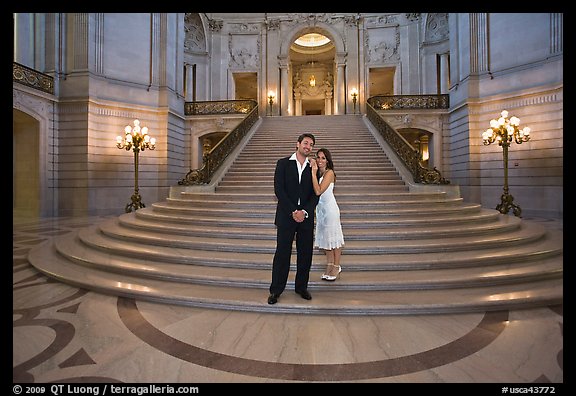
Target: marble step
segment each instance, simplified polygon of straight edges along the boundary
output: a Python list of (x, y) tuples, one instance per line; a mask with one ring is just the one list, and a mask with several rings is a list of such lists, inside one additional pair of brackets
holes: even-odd
[[(368, 221), (376, 220), (384, 218), (398, 218), (404, 216), (412, 216), (431, 217), (441, 215), (447, 215), (458, 213), (464, 216), (468, 213), (473, 213), (481, 209), (481, 205), (473, 204), (462, 203), (462, 204), (449, 206), (437, 205), (430, 205), (424, 209), (419, 206), (379, 206), (375, 208), (367, 206), (350, 207), (345, 211), (341, 211), (341, 217), (342, 221), (349, 218), (356, 219), (364, 219)], [(234, 208), (207, 206), (209, 207), (174, 205), (166, 201), (154, 203), (149, 207), (160, 213), (164, 213), (168, 212), (185, 216), (208, 217), (238, 217), (248, 219), (265, 218), (269, 221), (273, 221), (275, 214), (275, 209), (274, 205), (262, 205), (258, 210), (252, 211), (240, 211)]]
[[(238, 186), (221, 186), (219, 185), (215, 187), (215, 192), (218, 193), (265, 193), (274, 191), (272, 183), (265, 186), (254, 186), (250, 185)], [(371, 192), (396, 192), (409, 191), (409, 188), (405, 185), (403, 181), (399, 180), (380, 184), (370, 187)], [(357, 186), (338, 185), (338, 192), (353, 192), (358, 190)]]
[[(348, 200), (350, 201), (369, 202), (411, 201), (418, 200), (440, 200), (446, 197), (446, 193), (441, 191), (435, 192), (412, 192), (408, 191), (376, 193), (368, 191), (363, 193), (359, 196), (357, 192), (352, 191), (348, 192), (344, 191), (337, 191), (338, 203)], [(275, 202), (275, 197), (273, 193), (266, 192), (238, 193), (207, 193), (192, 191), (181, 191), (177, 199), (181, 199), (196, 202), (202, 201), (206, 203), (222, 201), (232, 201)]]
[[(405, 186), (405, 183), (399, 175), (395, 175), (379, 177), (374, 177), (370, 176), (370, 183), (374, 183), (367, 187), (365, 178), (352, 178), (354, 177), (342, 178), (337, 174), (337, 182), (335, 185), (335, 190), (342, 191), (372, 189), (372, 185), (386, 188), (388, 186)], [(226, 176), (221, 180), (218, 186), (221, 187), (231, 187), (252, 188), (269, 186), (273, 190), (273, 175), (260, 175), (255, 176), (249, 180), (245, 179), (237, 179), (232, 177)]]
[[(343, 163), (338, 162), (334, 159), (335, 170), (340, 174), (346, 174), (350, 173), (352, 174), (365, 173), (369, 175), (387, 172), (389, 174), (393, 174), (396, 169), (393, 165), (382, 161), (378, 163), (375, 162), (366, 164), (361, 160), (342, 162)], [(233, 168), (238, 171), (248, 171), (252, 170), (264, 172), (268, 174), (271, 172), (274, 173), (276, 161), (253, 161), (251, 162), (234, 163)]]
[[(395, 168), (385, 166), (371, 167), (367, 167), (363, 165), (354, 165), (346, 169), (346, 167), (340, 167), (336, 168), (338, 178), (342, 178), (346, 180), (354, 180), (359, 178), (365, 182), (368, 177), (373, 184), (372, 177), (399, 177), (399, 173)], [(240, 165), (236, 166), (232, 169), (227, 171), (223, 177), (240, 176), (246, 175), (253, 176), (261, 175), (262, 177), (271, 178), (274, 174), (275, 168), (267, 164), (264, 166), (249, 165), (244, 166)]]
[[(366, 178), (370, 178), (371, 183), (377, 183), (379, 179), (384, 179), (392, 177), (396, 178), (400, 176), (397, 170), (384, 170), (380, 169), (374, 170), (369, 170), (358, 168), (360, 169), (353, 169), (345, 172), (338, 169), (337, 177), (338, 181), (357, 181), (365, 184)], [(253, 167), (255, 168), (247, 168), (243, 169), (235, 168), (226, 172), (224, 176), (225, 179), (232, 178), (239, 180), (257, 178), (262, 180), (273, 181), (274, 171), (273, 169), (264, 169)]]
[[(374, 183), (374, 185), (387, 186), (393, 185), (400, 186), (405, 184), (400, 175), (366, 175), (358, 176), (338, 174), (335, 186), (335, 191), (350, 192), (355, 192), (356, 198), (362, 198), (358, 191), (372, 190), (371, 186), (367, 186), (366, 182), (366, 178), (370, 178), (370, 183)], [(273, 190), (274, 174), (253, 173), (255, 174), (242, 176), (230, 175), (225, 175), (220, 182), (218, 186), (239, 186), (247, 188), (250, 187), (263, 187), (270, 186)], [(408, 192), (410, 189), (404, 189), (400, 192)], [(340, 188), (345, 185), (347, 188)]]
[[(425, 225), (442, 223), (446, 225), (451, 225), (482, 223), (496, 221), (503, 215), (493, 209), (474, 208), (469, 212), (457, 211), (450, 213), (430, 214), (426, 216), (386, 216), (366, 218), (362, 217), (356, 218), (347, 217), (342, 219), (343, 227), (352, 228), (381, 227), (387, 228), (392, 227), (425, 226)], [(238, 217), (217, 217), (207, 216), (203, 213), (191, 217), (188, 213), (166, 212), (161, 212), (148, 207), (136, 211), (137, 217), (158, 222), (166, 222), (199, 226), (233, 227), (237, 226), (247, 229), (262, 228), (260, 227), (270, 228), (274, 227), (272, 218), (251, 218), (249, 223)]]
[[(378, 254), (411, 253), (450, 252), (488, 248), (496, 244), (501, 248), (527, 243), (531, 243), (543, 237), (546, 231), (542, 227), (521, 223), (519, 227), (512, 230), (505, 229), (495, 232), (466, 236), (459, 235), (447, 238), (442, 235), (432, 235), (428, 238), (422, 238), (405, 233), (402, 239), (395, 238), (372, 240), (365, 239), (359, 240), (353, 239), (346, 242), (345, 254)], [(157, 247), (229, 252), (266, 253), (274, 253), (276, 243), (275, 239), (237, 238), (223, 238), (216, 235), (195, 236), (191, 235), (169, 234), (142, 229), (136, 232), (131, 228), (123, 227), (117, 219), (112, 219), (99, 224), (100, 231), (109, 237), (127, 243), (135, 243)]]
[[(333, 159), (338, 169), (347, 168), (354, 166), (362, 165), (368, 168), (373, 168), (384, 167), (393, 168), (391, 161), (385, 156), (380, 148), (380, 152), (368, 153), (363, 153), (355, 156), (349, 154), (338, 156), (332, 153)], [(249, 155), (245, 154), (240, 155), (234, 160), (234, 165), (243, 166), (255, 166), (270, 165), (274, 166), (277, 160), (283, 157), (291, 155), (291, 151), (279, 152), (275, 158), (273, 153), (269, 153), (264, 157), (260, 154)]]
[[(548, 231), (539, 224), (522, 220), (440, 192), (412, 193), (360, 117), (265, 117), (257, 130), (227, 171), (214, 194), (192, 188), (136, 211), (53, 238), (30, 252), (28, 259), (38, 270), (57, 280), (98, 292), (157, 302), (207, 308), (275, 313), (356, 315), (433, 314), (528, 308), (561, 303), (563, 298), (563, 232)], [(321, 250), (315, 249), (309, 287), (314, 299), (307, 302), (293, 292), (296, 254), (293, 250), (291, 271), (286, 291), (275, 306), (266, 303), (275, 245), (273, 174), (276, 160), (295, 151), (294, 130), (313, 131), (317, 139), (317, 147), (328, 147), (334, 156), (339, 181), (335, 189), (346, 239), (342, 257), (343, 273), (336, 283), (319, 280), (327, 259)], [(365, 185), (367, 178), (371, 183), (368, 192)]]
[[(371, 200), (365, 201), (355, 195), (346, 196), (338, 194), (337, 197), (339, 206), (342, 211), (347, 211), (353, 209), (375, 209), (400, 207), (423, 207), (427, 209), (432, 205), (439, 207), (458, 205), (463, 204), (462, 198), (458, 197), (449, 199), (442, 197), (435, 199), (428, 197), (425, 199), (409, 196), (403, 199), (385, 201), (379, 200)], [(240, 200), (231, 199), (225, 200), (216, 195), (212, 200), (200, 199), (192, 199), (188, 196), (186, 199), (178, 198), (167, 198), (165, 203), (177, 207), (193, 207), (216, 208), (232, 208), (238, 210), (248, 210), (266, 208), (275, 210), (277, 203), (276, 197), (267, 195), (266, 199)]]
[[(424, 254), (407, 250), (391, 252), (387, 254), (365, 252), (357, 254), (346, 247), (343, 252), (343, 260), (346, 264), (346, 268), (358, 271), (404, 270), (489, 266), (499, 264), (523, 262), (546, 259), (562, 253), (562, 239), (555, 234), (544, 233), (538, 240), (533, 240), (528, 244), (502, 245), (495, 244), (482, 246), (475, 250), (430, 251)], [(235, 268), (270, 268), (274, 251), (257, 251), (241, 250), (232, 252), (222, 249), (183, 248), (158, 244), (152, 244), (135, 239), (129, 241), (101, 232), (100, 224), (77, 231), (76, 242), (81, 244), (86, 255), (93, 251), (99, 251), (109, 255), (113, 258), (129, 258), (144, 259), (160, 265), (166, 263), (189, 264)], [(325, 264), (325, 256), (321, 251), (316, 249), (313, 256), (313, 265), (323, 270)]]
[[(339, 145), (343, 146), (348, 145), (353, 146), (357, 146), (357, 140), (355, 139), (348, 142), (330, 142), (328, 147), (334, 159), (339, 159), (339, 163), (344, 163), (348, 160), (364, 160), (368, 162), (390, 162), (390, 160), (375, 140), (370, 146), (363, 142), (362, 147), (357, 149), (351, 148), (339, 148)], [(295, 150), (295, 146), (291, 145), (282, 147), (275, 146), (271, 147), (267, 144), (257, 144), (251, 141), (236, 158), (236, 161), (265, 161), (275, 160), (291, 154)], [(313, 150), (315, 153), (320, 147), (316, 146)], [(264, 151), (265, 155), (261, 155)]]
[[(343, 290), (400, 290), (472, 287), (494, 285), (515, 282), (559, 277), (562, 273), (562, 265), (558, 255), (542, 258), (538, 262), (529, 259), (510, 264), (493, 264), (484, 266), (440, 268), (383, 269), (367, 271), (359, 269), (348, 261), (338, 282), (330, 283), (319, 279), (326, 266), (321, 263), (314, 263), (311, 271), (310, 286)], [(270, 285), (270, 266), (261, 266), (257, 268), (234, 267), (234, 255), (230, 255), (228, 266), (219, 265), (215, 266), (195, 263), (177, 264), (168, 262), (160, 263), (151, 263), (149, 259), (117, 256), (112, 259), (110, 255), (98, 250), (91, 250), (86, 255), (86, 249), (79, 243), (75, 234), (71, 233), (56, 240), (54, 245), (59, 255), (86, 267), (126, 275), (195, 284), (209, 284), (232, 287), (265, 289)]]
[(149, 301), (205, 308), (257, 312), (341, 315), (376, 315), (462, 313), (524, 308), (551, 305), (562, 302), (563, 285), (562, 278), (542, 279), (486, 286), (445, 288), (382, 290), (365, 290), (333, 288), (336, 283), (311, 282), (309, 289), (314, 298), (307, 302), (293, 292), (293, 273), (291, 273), (286, 289), (276, 305), (268, 305), (266, 301), (268, 293), (264, 287), (234, 287), (209, 284), (194, 284), (141, 277), (87, 267), (66, 259), (56, 253), (54, 245), (50, 241), (31, 252), (29, 259), (33, 262), (42, 262), (38, 269), (59, 281), (98, 292)]
[[(401, 240), (421, 238), (448, 238), (454, 236), (470, 236), (515, 231), (520, 225), (520, 219), (504, 216), (500, 216), (496, 222), (487, 222), (451, 224), (444, 221), (435, 223), (429, 222), (417, 224), (395, 225), (391, 227), (373, 227), (362, 222), (352, 223), (344, 222), (342, 226), (346, 241), (359, 240)], [(207, 235), (222, 238), (259, 239), (276, 240), (276, 230), (272, 222), (265, 224), (261, 227), (229, 226), (216, 225), (210, 226), (204, 225), (176, 223), (167, 222), (165, 218), (157, 218), (151, 217), (147, 219), (129, 214), (119, 216), (118, 221), (122, 226), (139, 230), (151, 231), (159, 233), (185, 235), (202, 237)]]

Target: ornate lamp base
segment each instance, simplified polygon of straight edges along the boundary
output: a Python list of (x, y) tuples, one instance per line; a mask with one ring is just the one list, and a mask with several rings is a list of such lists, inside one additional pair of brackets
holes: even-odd
[(128, 213), (145, 207), (145, 204), (141, 202), (141, 197), (138, 191), (137, 189), (131, 197), (131, 202), (125, 206), (125, 212)]
[(503, 214), (507, 214), (511, 208), (513, 210), (513, 214), (518, 217), (521, 217), (521, 211), (522, 213), (521, 207), (513, 203), (514, 197), (506, 191), (501, 195), (501, 203), (496, 206), (496, 210)]

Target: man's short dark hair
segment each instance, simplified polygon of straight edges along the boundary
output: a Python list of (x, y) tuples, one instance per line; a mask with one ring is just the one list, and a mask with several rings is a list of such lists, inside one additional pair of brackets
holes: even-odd
[(307, 137), (311, 139), (312, 139), (314, 145), (315, 143), (315, 138), (313, 134), (309, 133), (302, 133), (298, 138), (298, 142), (301, 143), (303, 139)]

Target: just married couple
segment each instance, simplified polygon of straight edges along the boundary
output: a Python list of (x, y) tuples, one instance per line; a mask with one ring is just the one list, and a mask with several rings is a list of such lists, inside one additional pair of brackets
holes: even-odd
[(324, 251), (327, 262), (327, 268), (321, 279), (328, 281), (336, 281), (341, 271), (340, 263), (341, 249), (345, 245), (340, 220), (340, 211), (333, 193), (336, 176), (330, 150), (321, 147), (314, 155), (315, 136), (310, 133), (303, 133), (297, 138), (296, 151), (290, 156), (282, 158), (277, 161), (274, 177), (274, 189), (277, 200), (275, 223), (277, 231), (276, 246), (272, 268), (272, 279), (269, 290), (268, 304), (276, 304), (286, 286), (289, 273), (293, 242), (295, 238), (297, 255), (295, 282), (295, 292), (306, 300), (311, 300), (312, 296), (308, 290), (308, 284), (314, 246)]

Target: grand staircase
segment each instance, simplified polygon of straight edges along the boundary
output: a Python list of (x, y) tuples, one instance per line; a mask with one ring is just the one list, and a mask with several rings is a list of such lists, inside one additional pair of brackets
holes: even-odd
[[(562, 232), (547, 230), (539, 224), (497, 212), (440, 192), (411, 192), (361, 116), (265, 117), (212, 193), (191, 189), (141, 209), (50, 240), (30, 252), (29, 261), (40, 271), (63, 282), (98, 292), (172, 304), (240, 311), (346, 315), (370, 315), (460, 313), (535, 307), (561, 303), (563, 298), (563, 271)], [(267, 305), (272, 259), (275, 248), (273, 173), (277, 159), (295, 152), (297, 136), (302, 132), (314, 132), (317, 148), (328, 147), (333, 155), (338, 180), (334, 191), (339, 204), (346, 243), (343, 252), (341, 277), (335, 282), (322, 281), (320, 277), (325, 268), (325, 257), (320, 251), (315, 252), (309, 286), (313, 299), (307, 302), (293, 292), (294, 264), (287, 288), (275, 305)]]

